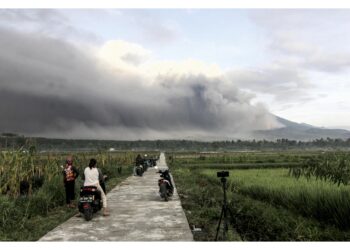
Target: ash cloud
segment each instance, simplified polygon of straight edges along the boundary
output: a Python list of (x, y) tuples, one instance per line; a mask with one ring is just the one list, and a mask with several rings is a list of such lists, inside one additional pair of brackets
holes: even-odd
[(121, 69), (106, 67), (89, 47), (80, 46), (79, 48), (68, 42), (36, 33), (15, 32), (0, 27), (0, 109), (1, 118), (0, 131), (10, 131), (28, 135), (67, 138), (126, 139), (180, 139), (184, 138), (199, 139), (244, 138), (253, 130), (269, 129), (280, 126), (274, 117), (261, 105), (250, 105), (251, 96), (240, 90), (225, 76), (209, 77), (202, 75), (182, 74), (184, 75), (172, 74), (159, 76), (151, 79), (143, 75)]
[(288, 101), (295, 101), (312, 100), (313, 98), (306, 90), (312, 89), (314, 86), (309, 80), (306, 74), (301, 69), (294, 68), (289, 65), (280, 63), (279, 65), (271, 65), (262, 67), (252, 70), (232, 70), (227, 73), (228, 77), (235, 81), (239, 87), (261, 93), (268, 93), (273, 96), (276, 101), (284, 103)]

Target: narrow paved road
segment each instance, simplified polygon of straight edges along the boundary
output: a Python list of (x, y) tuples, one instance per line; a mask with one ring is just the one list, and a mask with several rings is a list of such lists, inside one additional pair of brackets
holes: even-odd
[[(131, 176), (124, 181), (118, 186), (109, 192), (107, 196), (108, 205), (111, 215), (108, 217), (103, 217), (101, 212), (95, 215), (91, 221), (87, 222), (81, 217), (73, 217), (42, 237), (39, 241), (192, 241), (193, 237), (179, 199), (176, 189), (175, 189), (173, 198), (168, 202), (162, 201), (158, 193), (158, 187), (157, 182), (159, 178), (155, 168), (149, 168), (143, 177)], [(157, 164), (159, 168), (167, 168), (163, 152)]]

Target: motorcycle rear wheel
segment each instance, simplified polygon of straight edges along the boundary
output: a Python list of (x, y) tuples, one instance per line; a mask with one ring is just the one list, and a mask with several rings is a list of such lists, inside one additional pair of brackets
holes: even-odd
[(142, 176), (143, 174), (142, 170), (140, 169), (136, 169), (136, 172), (138, 176)]
[(84, 212), (83, 212), (85, 220), (88, 221), (90, 221), (92, 219), (93, 215), (93, 210), (90, 204), (89, 206), (84, 208)]
[(165, 201), (169, 201), (168, 200), (167, 190), (166, 183), (162, 183), (160, 186), (160, 192), (162, 199), (163, 197)]

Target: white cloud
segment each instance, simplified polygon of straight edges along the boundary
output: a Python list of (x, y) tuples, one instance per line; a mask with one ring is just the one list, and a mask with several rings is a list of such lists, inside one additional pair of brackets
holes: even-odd
[(151, 55), (150, 51), (137, 44), (124, 41), (120, 40), (113, 40), (111, 41), (107, 41), (99, 50), (98, 54), (102, 59), (106, 61), (113, 66), (119, 66), (119, 64), (130, 64), (134, 66), (137, 66), (142, 63), (146, 61)]

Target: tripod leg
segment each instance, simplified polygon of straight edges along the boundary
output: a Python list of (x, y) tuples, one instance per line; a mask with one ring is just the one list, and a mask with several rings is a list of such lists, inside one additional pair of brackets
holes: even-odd
[(230, 224), (232, 228), (233, 226), (233, 222), (234, 224), (233, 217), (234, 219), (233, 213), (229, 207), (230, 206), (226, 206), (225, 209), (226, 209), (224, 215), (225, 222), (223, 223), (225, 223), (224, 230), (224, 234), (223, 236), (225, 240), (228, 232), (228, 230)]
[(218, 235), (220, 228), (221, 222), (224, 212), (224, 207), (222, 207), (222, 209), (218, 225), (216, 234), (215, 241), (219, 240), (218, 239)]
[(224, 207), (224, 225), (223, 236), (223, 240), (226, 240), (226, 238), (228, 231), (228, 227), (229, 223), (228, 222), (227, 211), (228, 209), (226, 205)]
[(227, 207), (227, 209), (229, 213), (231, 221), (233, 222), (233, 217), (234, 219), (233, 213), (229, 207)]

